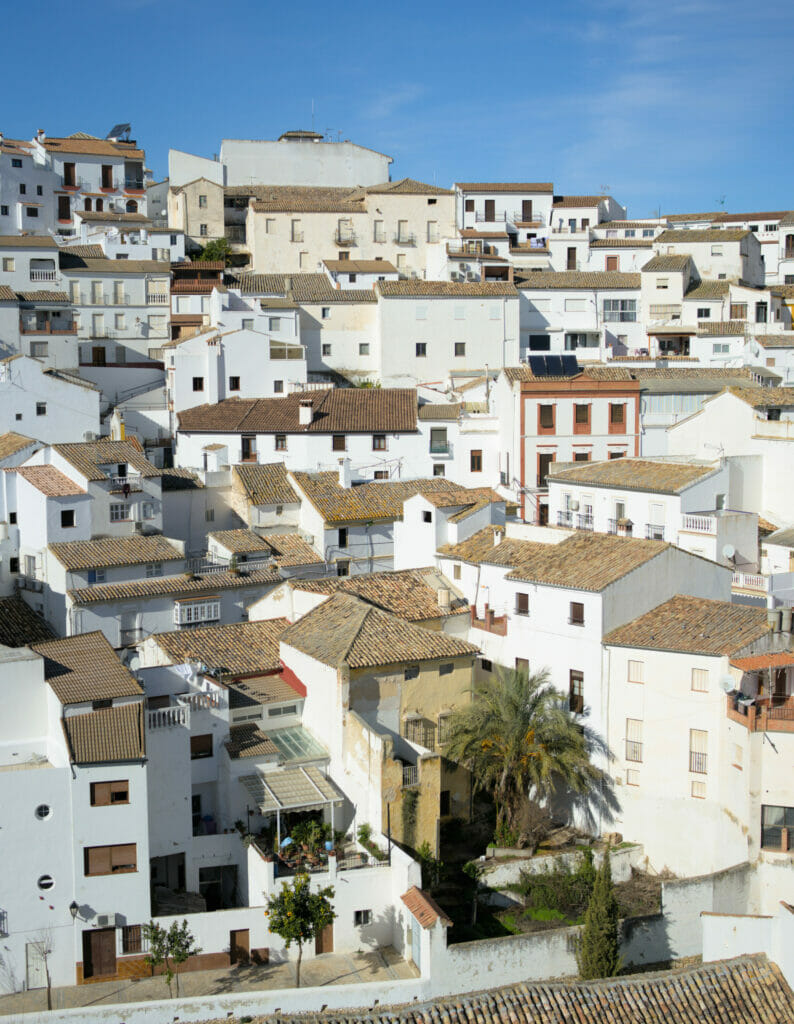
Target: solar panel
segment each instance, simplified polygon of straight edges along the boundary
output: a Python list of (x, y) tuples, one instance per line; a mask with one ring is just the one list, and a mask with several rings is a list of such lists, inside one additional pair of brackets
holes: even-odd
[(546, 357), (546, 364), (547, 368), (546, 372), (548, 376), (564, 376), (562, 357), (555, 355), (550, 355)]
[(529, 362), (531, 371), (535, 377), (543, 377), (547, 376), (546, 356), (529, 356)]
[(562, 355), (563, 371), (566, 376), (572, 376), (579, 373), (579, 368), (577, 358), (575, 355)]

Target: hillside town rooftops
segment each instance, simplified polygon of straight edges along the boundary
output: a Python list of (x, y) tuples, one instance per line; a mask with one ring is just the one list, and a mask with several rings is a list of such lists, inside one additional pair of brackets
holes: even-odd
[(372, 606), (350, 594), (337, 593), (290, 626), (282, 635), (282, 642), (333, 668), (345, 663), (351, 668), (378, 667), (383, 665), (432, 661), (446, 658), (473, 657), (478, 651), (478, 647), (439, 631), (425, 629)]
[[(108, 211), (91, 211), (79, 210), (75, 213), (80, 219), (87, 222), (108, 223), (117, 223), (123, 225), (134, 225), (151, 224), (151, 219), (142, 213), (135, 213)], [(73, 251), (71, 247), (67, 247), (66, 251), (70, 252)]]
[(81, 442), (57, 444), (52, 447), (80, 473), (89, 480), (95, 481), (107, 479), (107, 474), (98, 467), (105, 466), (113, 466), (125, 464), (144, 477), (154, 478), (161, 476), (161, 471), (147, 460), (137, 440), (99, 440), (91, 442)]
[(606, 645), (672, 651), (715, 656), (730, 655), (766, 635), (769, 631), (766, 609), (682, 595), (677, 595), (669, 600), (607, 634), (602, 642)]
[(655, 240), (656, 244), (695, 244), (729, 242), (739, 242), (753, 233), (746, 229), (686, 229), (682, 230), (666, 229)]
[(695, 283), (690, 286), (685, 295), (686, 300), (709, 300), (726, 298), (730, 291), (730, 281), (710, 280), (706, 279)]
[(5, 459), (21, 451), (30, 446), (39, 443), (33, 439), (12, 431), (0, 435), (0, 460)]
[(221, 531), (215, 531), (208, 533), (207, 537), (234, 554), (240, 554), (258, 552), (269, 552), (271, 549), (268, 541), (251, 530), (246, 528), (240, 528)]
[(652, 248), (654, 243), (652, 239), (622, 238), (596, 238), (591, 240), (589, 244), (591, 249), (628, 248)]
[(589, 486), (612, 487), (625, 490), (648, 491), (676, 495), (716, 471), (715, 466), (711, 465), (633, 458), (623, 458), (604, 461), (551, 466), (548, 475), (549, 479), (562, 483), (580, 484)]
[(397, 181), (368, 186), (364, 190), (367, 195), (416, 195), (449, 196), (454, 195), (453, 191), (407, 177)]
[(48, 235), (30, 235), (22, 234), (20, 235), (0, 235), (0, 249), (8, 248), (12, 247), (17, 248), (42, 248), (54, 250), (58, 250), (58, 245), (52, 237)]
[(708, 321), (698, 321), (697, 334), (698, 337), (717, 337), (742, 336), (746, 333), (747, 325), (745, 321), (736, 320), (722, 321)]
[(384, 298), (415, 297), (455, 297), (460, 298), (483, 297), (517, 297), (517, 290), (510, 282), (468, 282), (436, 281), (411, 278), (397, 281), (377, 281), (374, 287)]
[[(280, 668), (279, 651), (279, 638), (290, 622), (285, 617), (261, 621), (248, 621), (154, 634), (152, 639), (174, 665), (193, 659), (200, 661), (210, 670), (223, 669), (223, 676), (244, 677), (278, 672)], [(271, 685), (275, 691), (296, 695), (294, 690), (274, 680)], [(228, 685), (228, 679), (224, 678), (220, 681)]]
[(288, 480), (286, 468), (282, 462), (259, 464), (238, 464), (234, 466), (233, 473), (240, 483), (251, 505), (271, 505), (298, 504), (299, 500)]
[(67, 705), (109, 699), (141, 695), (143, 691), (136, 679), (121, 662), (103, 634), (98, 631), (60, 639), (36, 642), (29, 646), (45, 659), (45, 678), (61, 703)]
[(67, 570), (76, 571), (117, 566), (171, 561), (183, 559), (185, 555), (162, 535), (133, 535), (126, 537), (108, 537), (66, 542), (57, 542), (49, 545), (49, 550), (54, 556)]
[(333, 273), (347, 273), (378, 274), (397, 274), (397, 268), (388, 260), (350, 260), (324, 259), (323, 264)]
[(137, 701), (69, 716), (61, 720), (72, 763), (86, 765), (143, 760), (145, 756), (145, 740), (143, 720), (143, 701)]
[(431, 928), (439, 921), (446, 927), (452, 927), (453, 921), (441, 909), (429, 894), (421, 890), (417, 886), (413, 886), (400, 897), (408, 910), (423, 928), (427, 929)]
[(278, 757), (278, 749), (270, 736), (262, 731), (256, 723), (245, 723), (232, 726), (229, 731), (229, 737), (225, 742), (225, 746), (230, 758), (234, 760), (251, 757)]
[(518, 286), (521, 291), (556, 289), (569, 290), (581, 289), (592, 290), (639, 289), (641, 281), (639, 273), (626, 273), (618, 271), (536, 271), (524, 277)]
[(244, 573), (233, 573), (229, 571), (214, 572), (195, 577), (184, 574), (113, 583), (98, 584), (78, 589), (71, 589), (66, 593), (74, 606), (134, 599), (142, 600), (166, 596), (190, 600), (212, 595), (218, 590), (239, 589), (279, 583), (281, 578), (278, 572), (267, 569), (257, 569)]
[[(691, 257), (686, 254), (658, 254), (642, 266), (642, 272), (684, 272), (688, 267), (691, 261)], [(690, 232), (682, 232), (685, 234), (690, 234)]]
[[(322, 391), (296, 392), (282, 398), (252, 399), (233, 398), (184, 410), (178, 414), (179, 430), (191, 432), (242, 433), (414, 433), (417, 428), (417, 395), (415, 389), (407, 388), (350, 389), (330, 388)], [(311, 422), (300, 424), (300, 412), (302, 404), (310, 405), (312, 411)]]
[(142, 160), (146, 157), (143, 150), (136, 148), (134, 143), (101, 138), (80, 132), (67, 137), (45, 137), (41, 143), (46, 150), (60, 153), (82, 155), (114, 156), (124, 159)]
[(57, 468), (51, 465), (18, 466), (14, 471), (46, 497), (59, 497), (85, 495), (87, 492)]
[(44, 620), (18, 595), (7, 597), (0, 597), (0, 645), (13, 648), (29, 645), (34, 642), (54, 639), (54, 634)]
[(794, 387), (775, 387), (741, 386), (732, 385), (727, 388), (730, 393), (755, 409), (782, 408), (794, 406)]
[(418, 417), (420, 421), (451, 420), (457, 420), (461, 411), (461, 403), (428, 403), (419, 406)]

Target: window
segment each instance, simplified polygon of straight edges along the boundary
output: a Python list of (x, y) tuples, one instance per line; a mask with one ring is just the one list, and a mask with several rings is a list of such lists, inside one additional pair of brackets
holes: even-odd
[(625, 760), (635, 762), (642, 762), (643, 758), (642, 741), (642, 728), (643, 724), (641, 720), (626, 718), (626, 749)]
[(516, 671), (529, 676), (529, 661), (527, 658), (515, 657), (515, 669)]
[(375, 470), (373, 476), (374, 480), (385, 480), (389, 479), (389, 474), (387, 470)]
[(214, 508), (205, 508), (205, 522), (214, 522), (215, 517), (214, 512)]
[[(794, 833), (794, 807), (762, 805), (761, 847), (766, 849), (785, 850), (790, 850), (793, 844), (791, 838)], [(784, 829), (787, 830), (785, 836), (787, 842), (784, 843)]]
[(470, 472), (482, 472), (482, 450), (471, 450), (470, 455)]
[(17, 512), (8, 512), (8, 521), (10, 525), (17, 525)]
[(162, 576), (163, 572), (163, 567), (161, 562), (156, 562), (152, 563), (147, 563), (145, 567), (145, 576), (148, 578), (153, 578)]
[(428, 510), (423, 510), (422, 515), (422, 521), (426, 523), (432, 523), (432, 512)]
[(208, 228), (207, 224), (203, 223), (201, 224), (200, 225), (200, 235), (203, 236), (207, 236), (208, 234)]
[(373, 241), (376, 243), (384, 243), (386, 240), (386, 234), (383, 220), (375, 220), (373, 223)]
[(11, 557), (9, 560), (9, 569), (10, 573), (15, 574), (19, 573), (19, 557)]
[(766, 302), (758, 302), (755, 306), (755, 319), (757, 323), (766, 323), (768, 315), (768, 307)]
[(445, 467), (443, 463), (434, 463), (433, 468), (433, 477), (445, 477)]
[(584, 615), (584, 604), (581, 602), (570, 602), (570, 607), (569, 624), (580, 626), (583, 626), (585, 622)]
[(723, 245), (711, 245), (711, 256), (723, 256)]
[(642, 231), (642, 238), (650, 237), (652, 238), (654, 234), (654, 228), (644, 228)]
[(440, 676), (452, 674), (454, 670), (454, 663), (444, 663), (439, 666), (439, 674)]
[(465, 342), (456, 342), (454, 345), (454, 353), (455, 357), (464, 357), (466, 353), (466, 347)]
[(349, 273), (348, 276), (348, 282), (351, 283), (355, 283), (357, 280), (357, 274), (355, 273)]
[(644, 661), (628, 660), (628, 682), (643, 684), (644, 682)]
[(206, 598), (201, 600), (191, 601), (179, 601), (174, 604), (174, 621), (177, 626), (188, 626), (200, 623), (216, 621), (220, 619), (220, 601), (216, 598)]
[(84, 876), (104, 875), (137, 871), (137, 860), (136, 843), (106, 846), (88, 847), (84, 848)]
[(201, 376), (194, 376), (192, 379), (192, 390), (195, 392), (203, 392), (204, 388), (204, 378)]
[(212, 734), (203, 734), (190, 737), (190, 752), (191, 760), (209, 757), (213, 756), (213, 739)]
[(203, 209), (207, 209), (207, 195), (198, 195), (198, 204), (199, 208)]
[(699, 799), (706, 799), (706, 784), (704, 781), (692, 780), (691, 785), (691, 797)]
[(11, 163), (12, 168), (22, 168), (23, 162), (21, 158), (12, 158)]
[(483, 672), (490, 673), (493, 671), (493, 666), (491, 660), (484, 658), (480, 658), (480, 665)]
[(383, 451), (387, 450), (386, 435), (384, 434), (374, 434), (372, 437), (372, 451)]
[(529, 616), (529, 593), (519, 592), (516, 595), (516, 605), (515, 609), (516, 615)]
[(141, 925), (126, 925), (121, 928), (122, 936), (122, 954), (129, 954), (140, 953), (143, 951), (142, 938), (142, 929)]
[(26, 194), (26, 184), (20, 182), (19, 187), (19, 194), (23, 195)]
[(708, 731), (690, 729), (689, 766), (689, 771), (695, 773), (706, 774), (707, 768)]
[(372, 918), (372, 911), (368, 909), (366, 910), (358, 910), (354, 911), (354, 926), (365, 926), (371, 924)]
[(6, 257), (2, 261), (2, 268), (4, 272), (13, 272), (15, 269), (15, 259)]
[(359, 343), (358, 349), (359, 351), (359, 355), (361, 356), (370, 355), (370, 347), (369, 343)]
[(90, 806), (109, 806), (115, 804), (129, 804), (129, 782), (124, 780), (105, 782), (93, 782), (90, 786)]
[(36, 402), (36, 416), (42, 416), (46, 415), (47, 411), (47, 406), (45, 402)]
[(426, 357), (427, 353), (427, 343), (423, 342), (421, 343), (416, 343), (415, 349), (415, 353), (417, 358), (422, 358)]
[(229, 391), (240, 391), (240, 376), (229, 376)]
[(120, 522), (130, 520), (129, 505), (125, 503), (115, 503), (110, 505), (109, 509), (111, 522)]
[(275, 451), (287, 451), (287, 434), (275, 434)]
[(625, 433), (626, 426), (625, 419), (625, 412), (626, 408), (623, 403), (610, 403), (609, 428), (609, 433)]
[(418, 665), (412, 666), (406, 666), (404, 673), (404, 678), (406, 681), (414, 679), (418, 677), (420, 669)]
[(708, 669), (693, 668), (691, 675), (691, 687), (692, 691), (703, 692), (708, 692)]
[(323, 357), (331, 356), (332, 352), (332, 348), (330, 343), (323, 343), (321, 349), (321, 353)]
[(338, 528), (338, 546), (341, 548), (346, 548), (348, 545), (348, 528)]
[(461, 580), (461, 564), (457, 563), (453, 565), (453, 580)]
[(657, 278), (656, 283), (656, 288), (659, 290), (667, 290), (669, 287), (669, 278)]
[(603, 302), (603, 320), (607, 322), (636, 322), (637, 317), (636, 310), (636, 300), (620, 299), (605, 299)]
[(566, 312), (584, 312), (586, 309), (586, 300), (581, 298), (570, 298), (565, 299), (564, 306)]
[(337, 577), (349, 577), (350, 569), (350, 560), (338, 560), (336, 563), (336, 571)]
[(332, 451), (346, 451), (346, 435), (342, 434), (334, 434), (332, 437)]
[(576, 403), (574, 406), (574, 433), (588, 433), (590, 426), (590, 405), (583, 403)]
[(699, 307), (697, 310), (697, 320), (709, 319), (711, 315), (711, 311), (710, 307)]
[(555, 406), (552, 404), (540, 404), (538, 407), (538, 433), (553, 433), (555, 430)]
[(283, 394), (284, 390), (284, 380), (274, 380), (274, 393), (279, 394)]
[(75, 511), (72, 509), (65, 509), (60, 512), (61, 528), (73, 528), (75, 525)]
[(464, 203), (464, 212), (469, 213), (474, 213), (475, 209), (474, 199), (466, 199)]
[(573, 453), (573, 462), (585, 462), (590, 461), (591, 453), (588, 451), (577, 451)]
[(574, 713), (579, 714), (583, 713), (584, 709), (583, 688), (583, 672), (576, 670), (569, 670), (569, 710)]
[(8, 210), (9, 212), (9, 209), (7, 205), (0, 205), (0, 215), (4, 216), (8, 216), (9, 215)]
[(282, 717), (291, 716), (297, 714), (297, 704), (290, 704), (288, 705), (284, 705), (268, 708), (268, 717)]
[(281, 322), (283, 318), (279, 317), (268, 317), (268, 328), (270, 332), (280, 332), (282, 328)]
[(747, 319), (747, 303), (730, 303), (730, 320), (743, 320)]

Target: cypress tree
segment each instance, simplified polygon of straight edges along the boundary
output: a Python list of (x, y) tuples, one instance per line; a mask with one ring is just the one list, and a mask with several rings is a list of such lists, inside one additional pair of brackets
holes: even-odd
[(618, 907), (612, 882), (610, 856), (610, 849), (606, 848), (603, 861), (597, 873), (593, 890), (587, 909), (583, 928), (577, 948), (577, 961), (581, 980), (588, 980), (615, 976), (620, 968)]

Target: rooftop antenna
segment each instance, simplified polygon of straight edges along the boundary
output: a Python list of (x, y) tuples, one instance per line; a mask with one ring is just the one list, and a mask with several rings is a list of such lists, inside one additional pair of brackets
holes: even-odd
[(608, 195), (611, 187), (607, 184), (600, 184), (599, 188), (602, 195)]
[(312, 133), (314, 133), (315, 127), (315, 105), (313, 97), (311, 103), (311, 127)]
[(724, 193), (717, 201), (718, 205), (723, 209), (724, 209), (726, 199), (726, 195)]

